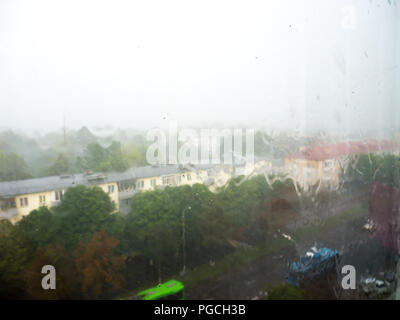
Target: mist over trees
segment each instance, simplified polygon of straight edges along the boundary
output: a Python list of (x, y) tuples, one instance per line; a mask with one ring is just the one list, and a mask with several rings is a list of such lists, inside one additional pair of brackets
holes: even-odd
[(32, 176), (28, 171), (28, 166), (24, 159), (14, 152), (10, 153), (6, 153), (0, 150), (0, 181), (18, 180), (31, 178)]
[(71, 131), (65, 136), (60, 133), (50, 133), (32, 138), (20, 133), (9, 131), (0, 132), (0, 181), (8, 181), (64, 174), (81, 173), (88, 171), (99, 172), (123, 171), (132, 166), (146, 165), (145, 157), (146, 149), (148, 144), (143, 136), (138, 133), (132, 136), (127, 133), (119, 132), (113, 136), (97, 136), (91, 133), (89, 129), (84, 127), (77, 131)]
[[(87, 127), (83, 127), (75, 131), (69, 131), (65, 135), (55, 132), (29, 137), (24, 134), (11, 131), (0, 132), (0, 181), (8, 181), (42, 177), (47, 176), (89, 172), (121, 172), (131, 167), (148, 165), (146, 158), (147, 147), (154, 141), (146, 141), (145, 133), (141, 132), (132, 133), (127, 130), (118, 130), (114, 134), (105, 136), (96, 136)], [(309, 139), (294, 138), (285, 134), (274, 135), (258, 129), (255, 133), (254, 147), (255, 155), (272, 158), (283, 158), (303, 143), (310, 142)], [(224, 149), (223, 137), (221, 137), (221, 154)], [(246, 149), (245, 138), (243, 135), (243, 153)]]

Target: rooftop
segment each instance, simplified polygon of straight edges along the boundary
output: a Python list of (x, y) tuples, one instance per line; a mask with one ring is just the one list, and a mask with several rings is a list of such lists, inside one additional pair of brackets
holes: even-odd
[(102, 173), (86, 174), (77, 174), (45, 177), (41, 178), (31, 179), (12, 181), (0, 182), (0, 197), (4, 198), (24, 194), (35, 193), (54, 190), (59, 190), (78, 185), (92, 185), (109, 183), (136, 179), (150, 177), (154, 177), (197, 170), (205, 170), (211, 166), (201, 165), (192, 166), (188, 165), (184, 166), (178, 165), (166, 165), (164, 166), (148, 166), (131, 168), (124, 172), (119, 173), (115, 172), (103, 174)]
[[(156, 177), (200, 170), (208, 170), (217, 167), (224, 167), (224, 165), (201, 164), (197, 165), (188, 164), (186, 165), (168, 165), (133, 167), (124, 172), (99, 173), (85, 174), (76, 174), (46, 177), (22, 180), (0, 182), (0, 197), (3, 198), (12, 197), (17, 195), (35, 193), (56, 190), (63, 190), (76, 185), (93, 185), (132, 180), (144, 178)], [(256, 162), (261, 160), (260, 158), (256, 158)]]
[(343, 156), (366, 153), (371, 153), (379, 151), (390, 151), (398, 149), (398, 145), (393, 142), (386, 140), (369, 140), (367, 141), (355, 141), (343, 142), (329, 145), (321, 146), (315, 146), (303, 149), (294, 153), (287, 158), (292, 159), (304, 159), (309, 160), (320, 161), (339, 158)]

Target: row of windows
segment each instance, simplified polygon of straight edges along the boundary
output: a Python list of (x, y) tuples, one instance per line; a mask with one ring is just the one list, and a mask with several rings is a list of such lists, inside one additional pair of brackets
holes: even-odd
[[(136, 184), (134, 183), (124, 183), (119, 185), (119, 191), (126, 191), (133, 190), (140, 189), (144, 188), (144, 180), (140, 181), (139, 180)], [(156, 179), (151, 179), (150, 183), (152, 187), (155, 187), (157, 184)], [(110, 185), (109, 188), (110, 190)]]
[[(185, 176), (183, 173), (182, 177), (180, 175), (174, 176), (166, 176), (162, 177), (162, 184), (165, 185), (171, 185), (180, 184), (181, 182), (181, 178)], [(190, 181), (192, 180), (191, 174), (187, 174), (186, 177), (187, 180)]]
[[(162, 184), (165, 185), (171, 185), (180, 184), (181, 182), (181, 176), (179, 175), (177, 176), (166, 176), (162, 177)], [(137, 189), (141, 189), (144, 188), (145, 182), (143, 179), (142, 181), (138, 181), (135, 185), (134, 183), (134, 189), (139, 188)], [(157, 181), (154, 177), (154, 179), (151, 179), (150, 182), (151, 187), (155, 187), (157, 185)], [(191, 181), (192, 179), (191, 175), (187, 173), (186, 177), (188, 181)], [(182, 175), (183, 177), (186, 175)]]
[[(20, 198), (19, 201), (20, 207), (27, 207), (29, 204), (28, 197), (22, 197), (24, 198)], [(55, 196), (55, 200), (58, 201), (62, 200), (63, 196), (63, 192), (62, 190), (58, 190), (54, 192)], [(39, 195), (39, 204), (41, 205), (45, 205), (46, 203), (46, 195)]]
[(126, 182), (124, 183), (122, 183), (118, 184), (118, 190), (120, 191), (124, 191), (135, 190), (135, 185), (132, 181), (132, 183)]
[[(137, 189), (136, 188), (140, 189), (144, 188), (144, 180), (143, 180), (141, 181), (140, 181), (135, 184), (125, 184), (121, 186), (121, 190), (125, 190), (130, 189), (133, 185), (133, 189)], [(180, 176), (171, 176), (169, 177), (163, 177), (163, 184), (174, 184), (175, 180), (178, 184), (182, 181)], [(55, 200), (58, 201), (62, 200), (63, 196), (63, 192), (62, 190), (59, 190), (55, 191)], [(18, 199), (20, 200), (20, 206), (23, 207), (27, 207), (28, 205), (28, 197)], [(44, 195), (39, 195), (39, 201), (40, 205), (44, 205), (46, 202), (46, 196)], [(108, 192), (109, 194), (114, 193), (115, 189), (115, 185), (108, 185)], [(150, 183), (153, 188), (157, 185), (156, 180), (157, 179), (151, 179)], [(189, 173), (187, 176), (187, 180), (191, 181), (191, 176)]]
[[(126, 191), (139, 189), (143, 189), (145, 186), (145, 180), (141, 180), (134, 183), (125, 182), (118, 185), (118, 190), (121, 191)], [(185, 174), (181, 175), (164, 176), (161, 181), (162, 185), (172, 185), (179, 184), (181, 183), (181, 179), (185, 177)], [(158, 179), (154, 178), (150, 180), (150, 187), (154, 187), (158, 185), (157, 180)], [(187, 174), (186, 177), (187, 181), (191, 181), (193, 179), (192, 178), (191, 174)], [(109, 185), (109, 193), (113, 193), (113, 188)]]

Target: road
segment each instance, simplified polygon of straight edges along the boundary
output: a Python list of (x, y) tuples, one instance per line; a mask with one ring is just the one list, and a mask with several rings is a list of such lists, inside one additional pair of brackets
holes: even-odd
[(328, 247), (338, 249), (342, 256), (341, 265), (350, 264), (356, 268), (357, 274), (357, 280), (369, 270), (372, 274), (376, 274), (392, 267), (392, 261), (387, 258), (391, 255), (377, 243), (369, 238), (368, 233), (361, 227), (365, 224), (367, 217), (367, 211), (359, 216), (334, 227), (328, 231), (325, 231), (298, 243), (286, 247), (272, 254), (268, 254), (257, 259), (239, 269), (233, 269), (211, 281), (205, 282), (195, 288), (187, 290), (186, 295), (187, 299), (225, 299), (229, 300), (244, 299), (256, 299), (262, 295), (265, 289), (268, 284), (278, 284), (284, 282), (286, 274), (288, 262), (296, 260), (316, 243)]

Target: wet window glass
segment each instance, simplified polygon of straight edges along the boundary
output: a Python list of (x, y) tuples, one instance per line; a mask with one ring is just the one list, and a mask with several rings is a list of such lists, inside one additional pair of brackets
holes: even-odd
[(142, 291), (144, 299), (271, 300), (400, 300), (400, 44), (400, 0), (193, 1), (189, 0), (95, 1), (20, 0), (0, 2), (0, 224), (0, 299), (135, 299)]

